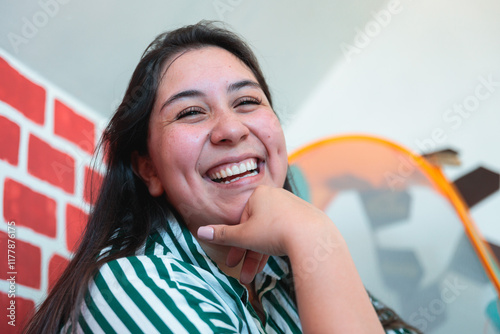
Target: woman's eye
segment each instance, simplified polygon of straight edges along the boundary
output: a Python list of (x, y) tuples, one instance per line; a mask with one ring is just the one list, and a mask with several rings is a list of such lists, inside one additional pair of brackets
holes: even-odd
[(189, 109), (182, 110), (176, 117), (177, 120), (185, 117), (197, 115), (201, 113), (203, 111), (197, 108), (187, 108)]
[(249, 105), (257, 105), (261, 104), (261, 101), (258, 99), (249, 97), (245, 97), (236, 101), (235, 106), (236, 104), (236, 107), (240, 106)]

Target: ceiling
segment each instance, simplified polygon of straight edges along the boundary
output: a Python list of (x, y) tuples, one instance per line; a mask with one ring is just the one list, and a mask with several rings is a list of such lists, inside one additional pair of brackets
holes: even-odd
[(100, 114), (110, 116), (122, 97), (130, 76), (144, 49), (157, 34), (180, 26), (197, 22), (203, 19), (224, 21), (235, 31), (244, 37), (255, 50), (274, 94), (275, 106), (278, 112), (295, 113), (325, 75), (343, 55), (339, 45), (352, 40), (357, 26), (362, 26), (370, 18), (371, 12), (382, 6), (385, 1), (377, 0), (329, 1), (323, 0), (312, 2), (300, 1), (230, 0), (198, 1), (152, 0), (148, 1), (116, 0), (105, 1), (87, 0), (42, 0), (38, 1), (1, 1), (0, 6), (0, 47), (36, 72)]

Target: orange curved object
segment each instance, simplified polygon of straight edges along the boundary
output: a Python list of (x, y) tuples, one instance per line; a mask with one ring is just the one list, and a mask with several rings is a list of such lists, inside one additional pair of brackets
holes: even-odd
[(324, 210), (344, 186), (342, 182), (348, 179), (350, 189), (383, 189), (397, 191), (405, 190), (410, 186), (425, 186), (433, 189), (449, 201), (463, 225), (466, 233), (491, 282), (500, 296), (499, 266), (472, 219), (467, 206), (456, 189), (446, 178), (439, 167), (433, 165), (421, 156), (402, 146), (384, 138), (361, 134), (355, 134), (330, 137), (314, 142), (295, 151), (289, 155), (289, 163), (293, 166), (297, 166), (305, 177), (309, 190), (311, 203)]

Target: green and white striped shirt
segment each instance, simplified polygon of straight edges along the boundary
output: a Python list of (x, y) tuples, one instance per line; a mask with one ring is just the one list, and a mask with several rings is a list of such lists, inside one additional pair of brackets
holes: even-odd
[(255, 279), (255, 288), (265, 312), (265, 323), (261, 322), (248, 299), (248, 290), (235, 279), (224, 274), (206, 254), (188, 229), (174, 223), (169, 231), (156, 232), (151, 234), (142, 248), (136, 252), (135, 256), (114, 260), (104, 264), (90, 285), (89, 292), (82, 309), (78, 331), (85, 333), (225, 333), (301, 333), (301, 326), (296, 306), (286, 292), (286, 286), (283, 279), (290, 272), (287, 263), (279, 257), (271, 257), (264, 269)]
[[(255, 288), (265, 313), (265, 320), (263, 324), (248, 299), (248, 290), (235, 279), (223, 273), (206, 254), (188, 229), (174, 222), (168, 231), (154, 232), (148, 238), (144, 246), (136, 252), (136, 255), (111, 261), (102, 266), (98, 273), (90, 284), (88, 293), (82, 306), (77, 331), (84, 333), (258, 333), (301, 333), (301, 326), (296, 305), (287, 293), (288, 264), (280, 257), (270, 257), (263, 271), (255, 277)], [(388, 331), (388, 333), (413, 333), (402, 329), (402, 331)]]

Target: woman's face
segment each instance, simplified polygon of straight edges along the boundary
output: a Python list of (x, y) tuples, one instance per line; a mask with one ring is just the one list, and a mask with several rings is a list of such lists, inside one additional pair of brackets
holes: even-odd
[(168, 200), (184, 218), (191, 231), (196, 231), (199, 226), (210, 224), (239, 224), (243, 209), (253, 191), (259, 185), (283, 187), (287, 169), (287, 154), (284, 136), (277, 118), (251, 70), (234, 55), (219, 47), (205, 47), (183, 53), (164, 65), (164, 73), (158, 89), (156, 102), (150, 119), (148, 144), (149, 156), (143, 161), (141, 174), (153, 196), (158, 196), (164, 192)]

